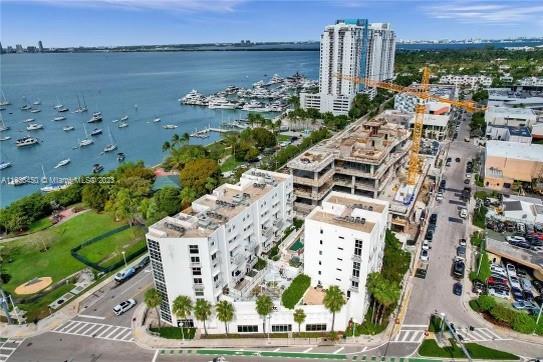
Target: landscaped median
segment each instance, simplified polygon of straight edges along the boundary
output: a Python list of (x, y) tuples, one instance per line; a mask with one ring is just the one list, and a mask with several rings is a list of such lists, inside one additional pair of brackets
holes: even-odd
[[(451, 346), (441, 347), (438, 345), (435, 339), (425, 339), (419, 348), (418, 353), (420, 356), (431, 357), (449, 358), (453, 359), (456, 358), (462, 359), (467, 358), (461, 348), (453, 343)], [(483, 359), (495, 361), (498, 360), (519, 360), (520, 358), (513, 354), (493, 349), (474, 343), (465, 343), (464, 346), (473, 359)]]
[(284, 358), (296, 358), (315, 359), (322, 360), (326, 359), (333, 360), (347, 360), (347, 355), (343, 354), (321, 353), (288, 352), (260, 351), (235, 350), (225, 349), (197, 349), (196, 354), (207, 355), (239, 356), (250, 357), (261, 357)]

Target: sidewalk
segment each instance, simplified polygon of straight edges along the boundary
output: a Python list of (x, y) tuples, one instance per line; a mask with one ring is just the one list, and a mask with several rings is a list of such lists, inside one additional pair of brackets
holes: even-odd
[(314, 347), (320, 345), (335, 345), (342, 346), (355, 345), (376, 346), (380, 345), (388, 340), (388, 333), (392, 327), (392, 324), (381, 334), (373, 336), (365, 336), (350, 338), (336, 342), (324, 342), (319, 338), (272, 338), (268, 339), (262, 338), (240, 338), (206, 339), (178, 340), (161, 338), (148, 334), (146, 326), (142, 325), (143, 317), (145, 312), (146, 306), (142, 304), (137, 307), (132, 318), (132, 329), (136, 344), (145, 349), (168, 349), (191, 348), (252, 348), (275, 347), (302, 346), (300, 347)]

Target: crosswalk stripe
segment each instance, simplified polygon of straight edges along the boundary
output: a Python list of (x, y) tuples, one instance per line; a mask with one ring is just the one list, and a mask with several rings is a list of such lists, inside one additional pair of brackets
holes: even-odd
[(108, 327), (97, 336), (99, 338), (103, 338), (106, 336), (106, 332), (108, 334), (110, 333), (110, 329), (116, 326), (110, 326)]
[(131, 342), (135, 341), (131, 334), (131, 327), (118, 326), (100, 323), (77, 321), (72, 320), (61, 326), (53, 330), (53, 332), (64, 334), (74, 335), (88, 337), (93, 337), (115, 341)]
[(97, 326), (99, 327), (93, 331), (94, 332), (89, 335), (94, 335), (98, 336), (99, 334), (99, 332), (104, 330), (104, 328), (108, 328), (108, 326), (106, 325), (99, 325), (101, 326)]
[(73, 324), (73, 325), (66, 329), (61, 332), (66, 333), (71, 333), (75, 330), (79, 328), (79, 326), (84, 322), (77, 322)]

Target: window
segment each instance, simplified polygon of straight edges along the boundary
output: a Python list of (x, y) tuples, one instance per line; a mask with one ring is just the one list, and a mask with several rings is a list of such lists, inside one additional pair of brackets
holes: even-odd
[(341, 272), (342, 270), (343, 269), (337, 268), (336, 269), (336, 270)]
[(320, 234), (323, 234), (323, 230), (321, 228), (320, 230)]
[(344, 237), (343, 236), (339, 236), (339, 239), (344, 239)]
[(189, 245), (189, 253), (192, 254), (197, 254), (199, 253), (199, 249), (198, 245)]
[(272, 325), (272, 332), (291, 332), (292, 328), (292, 325), (290, 324), (285, 324), (283, 325)]
[(323, 241), (321, 239), (320, 241), (320, 245), (323, 245)]
[(195, 278), (193, 280), (195, 285), (196, 284), (201, 284), (203, 283), (203, 279), (201, 278)]
[(344, 249), (342, 247), (338, 247), (338, 251), (339, 250), (343, 251)]
[(200, 258), (198, 257), (191, 257), (191, 262), (194, 263), (198, 263), (200, 262)]
[(318, 261), (318, 265), (322, 265), (322, 261)]
[(352, 281), (352, 287), (358, 288), (359, 286), (359, 282), (357, 281)]
[(343, 259), (341, 258), (337, 258), (338, 261), (343, 261)]
[(219, 274), (218, 274), (214, 276), (213, 280), (216, 281), (219, 279)]
[(238, 333), (254, 333), (258, 332), (258, 325), (237, 325)]
[(202, 275), (201, 270), (202, 269), (198, 267), (194, 267), (193, 269), (192, 267), (192, 271), (193, 275)]
[(336, 282), (337, 281), (341, 282), (341, 279), (340, 278), (336, 278)]
[(198, 297), (203, 297), (204, 295), (204, 291), (202, 290), (196, 290), (195, 292), (195, 296)]
[(215, 253), (211, 255), (211, 260), (215, 261), (214, 260), (217, 258), (217, 253)]
[(181, 327), (182, 324), (185, 328), (194, 328), (194, 321), (191, 319), (184, 319), (182, 320), (177, 320), (177, 323), (178, 327)]
[(322, 255), (322, 250), (319, 250), (319, 255)]
[(354, 254), (358, 256), (360, 256), (362, 251), (362, 241), (360, 240), (355, 240), (355, 245)]
[(306, 324), (306, 331), (326, 331), (326, 324)]
[(321, 275), (321, 271), (318, 271), (318, 275)]

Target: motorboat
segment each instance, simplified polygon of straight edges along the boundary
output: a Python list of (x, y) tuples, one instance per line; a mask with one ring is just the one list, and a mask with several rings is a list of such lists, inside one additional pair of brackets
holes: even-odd
[(27, 123), (35, 121), (35, 119), (31, 118), (27, 118), (29, 119), (26, 119), (21, 122), (26, 123)]
[(100, 164), (94, 164), (92, 170), (93, 173), (99, 173), (104, 170), (104, 166)]
[(73, 126), (65, 126), (64, 128), (63, 126), (63, 131), (71, 131), (75, 129), (75, 127)]
[(175, 129), (179, 126), (171, 124), (169, 124), (161, 126), (165, 129)]
[(105, 153), (110, 152), (111, 152), (117, 149), (117, 145), (115, 144), (109, 144), (104, 147), (104, 151)]
[(32, 109), (31, 108), (30, 113), (38, 113), (42, 111), (39, 109)]
[(28, 111), (32, 109), (32, 107), (30, 105), (26, 104), (22, 106), (21, 105), (20, 110), (24, 111)]
[(128, 116), (124, 115), (126, 116), (121, 117), (120, 120), (120, 121), (124, 121), (128, 120)]
[(121, 122), (120, 124), (119, 122), (118, 128), (123, 128), (128, 127), (128, 123), (126, 122)]
[(157, 123), (161, 121), (161, 119), (160, 118), (156, 118), (151, 122), (156, 123)]
[(56, 166), (54, 167), (55, 169), (61, 167), (68, 165), (71, 161), (71, 159), (69, 158), (65, 159), (64, 159), (58, 162)]
[(222, 98), (215, 98), (209, 101), (208, 106), (208, 108), (213, 109), (235, 109), (237, 105), (236, 103), (231, 102), (225, 98), (220, 97)]
[(51, 183), (39, 189), (43, 192), (47, 193), (61, 190), (65, 189), (71, 185), (68, 183)]
[(20, 177), (15, 177), (7, 182), (9, 183), (7, 184), (14, 186), (20, 186), (30, 182), (30, 177), (28, 176), (24, 176)]
[(90, 145), (94, 143), (94, 140), (91, 138), (86, 138), (79, 141), (79, 147), (85, 147)]
[(102, 134), (102, 129), (98, 128), (96, 128), (89, 133), (91, 134), (89, 135), (94, 136)]
[(117, 160), (120, 162), (124, 161), (126, 157), (126, 155), (124, 153), (120, 152), (117, 155)]
[(94, 112), (90, 120), (86, 121), (89, 123), (94, 123), (101, 122), (103, 119), (101, 112)]
[(264, 105), (260, 102), (256, 101), (252, 101), (243, 106), (242, 110), (252, 112), (270, 112), (270, 108), (269, 107)]
[(27, 136), (16, 140), (16, 147), (21, 147), (30, 146), (39, 143), (39, 140), (36, 138), (29, 136)]
[(37, 105), (35, 106), (40, 105), (41, 105), (41, 101), (42, 100), (38, 99), (32, 103), (34, 104), (32, 105)]
[(11, 137), (9, 136), (4, 136), (6, 137), (2, 137), (1, 136), (0, 141), (6, 141), (11, 139)]
[(69, 111), (69, 109), (67, 107), (63, 106), (62, 107), (57, 109), (58, 110), (56, 111), (61, 113)]
[(8, 168), (12, 166), (12, 163), (7, 161), (0, 161), (0, 170), (2, 170)]
[(64, 116), (59, 116), (54, 118), (53, 117), (53, 121), (59, 121), (66, 120), (66, 117)]
[(29, 131), (37, 130), (42, 129), (43, 129), (43, 125), (38, 123), (31, 123), (25, 128)]

